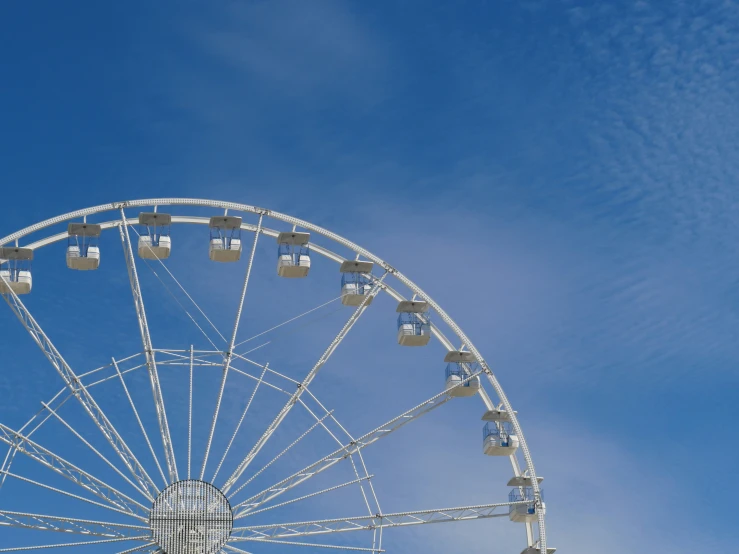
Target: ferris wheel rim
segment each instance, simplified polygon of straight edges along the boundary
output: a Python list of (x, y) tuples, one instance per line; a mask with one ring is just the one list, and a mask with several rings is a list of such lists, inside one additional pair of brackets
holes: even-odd
[[(184, 206), (213, 208), (253, 214), (260, 217), (260, 226), (262, 217), (268, 217), (315, 233), (347, 248), (373, 262), (395, 278), (428, 304), (442, 319), (478, 361), (500, 401), (499, 407), (508, 412), (512, 426), (518, 437), (526, 468), (523, 474), (530, 479), (537, 504), (541, 504), (541, 493), (533, 459), (517, 415), (493, 371), (473, 343), (461, 328), (434, 299), (400, 271), (368, 250), (336, 233), (308, 221), (279, 212), (246, 204), (216, 200), (171, 197), (131, 200), (98, 205), (58, 215), (24, 228), (0, 239), (0, 247), (15, 242), (31, 234), (66, 221), (112, 211), (119, 211), (123, 214), (126, 209), (154, 206)], [(547, 553), (544, 510), (538, 510), (538, 539), (534, 546), (543, 553)], [(346, 259), (324, 247), (311, 243), (311, 249), (316, 253), (340, 263)], [(184, 216), (173, 216), (173, 223), (193, 224), (204, 223), (203, 218)], [(275, 236), (277, 232), (266, 228), (259, 229), (256, 225), (244, 223), (241, 228), (247, 231)], [(36, 249), (61, 239), (62, 235), (30, 243), (27, 247)], [(135, 225), (133, 221), (127, 221), (123, 219), (104, 222), (104, 228)], [(454, 350), (452, 343), (439, 331), (436, 335), (448, 350)], [(396, 299), (405, 298), (387, 284), (382, 289)], [(497, 408), (484, 393), (481, 387), (481, 397), (490, 410)], [(514, 466), (514, 477), (520, 476), (514, 453), (510, 458)]]

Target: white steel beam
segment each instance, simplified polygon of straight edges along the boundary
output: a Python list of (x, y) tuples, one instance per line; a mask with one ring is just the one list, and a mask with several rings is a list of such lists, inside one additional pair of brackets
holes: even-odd
[(271, 510), (295, 503), (340, 489), (351, 485), (358, 484), (371, 479), (375, 475), (368, 475), (327, 488), (299, 497), (263, 508), (250, 513), (252, 515)]
[[(452, 398), (451, 393), (453, 387), (440, 393), (355, 440), (343, 446), (327, 456), (265, 490), (238, 504), (234, 508), (235, 519), (247, 516), (267, 502), (331, 467), (342, 460), (406, 425), (447, 402)], [(475, 373), (455, 386), (461, 386), (468, 380), (478, 374)]]
[(213, 476), (210, 482), (215, 482), (218, 474), (228, 454), (243, 423), (252, 403), (268, 369), (269, 363), (267, 363), (264, 367), (262, 372), (243, 411), (239, 421), (224, 452)]
[[(375, 548), (359, 547), (313, 543), (300, 542), (283, 540), (260, 539), (253, 542), (267, 543), (292, 546), (307, 547), (313, 549), (317, 548), (337, 550), (348, 551), (355, 551), (375, 553), (380, 553), (385, 552), (384, 550)], [(229, 547), (235, 552), (246, 552), (233, 547)]]
[(123, 208), (121, 208), (122, 225), (119, 229), (124, 251), (134, 303), (149, 374), (152, 391), (170, 482), (178, 481), (178, 476), (175, 457), (168, 424), (152, 343), (141, 290), (137, 273), (135, 259), (128, 229), (128, 225)]
[(105, 522), (82, 519), (0, 510), (0, 527), (16, 527), (30, 529), (103, 537), (138, 537), (151, 531), (148, 527)]
[(282, 422), (321, 369), (329, 359), (333, 353), (366, 309), (371, 301), (381, 290), (380, 285), (387, 275), (385, 272), (379, 279), (374, 281), (371, 291), (363, 300), (339, 332), (302, 382), (298, 384), (297, 389), (265, 431), (220, 490), (226, 495), (231, 488), (235, 484)]
[(149, 550), (149, 552), (159, 551), (158, 547), (157, 547), (155, 542), (149, 542), (145, 544), (137, 547), (135, 547), (122, 551), (118, 552), (117, 554), (132, 554), (136, 552), (141, 552), (145, 550), (153, 548), (152, 550)]
[(73, 427), (52, 408), (46, 403), (42, 402), (42, 406), (50, 412), (54, 418), (67, 428), (71, 433), (95, 454), (107, 465), (131, 486), (146, 496), (146, 492), (141, 489), (122, 472), (109, 460), (103, 455)]
[(251, 553), (246, 551), (227, 544), (221, 552), (233, 552), (237, 554), (253, 554)]
[(152, 500), (159, 490), (123, 439), (75, 373), (62, 356), (13, 290), (6, 283), (6, 290), (10, 291), (2, 296), (64, 381), (69, 390), (78, 400), (85, 411), (93, 421), (112, 447), (128, 470), (144, 491), (148, 492), (147, 499)]
[(140, 429), (159, 472), (166, 487), (167, 481), (158, 459), (149, 438), (148, 434), (139, 414), (132, 397), (126, 384), (122, 373), (119, 368), (118, 364), (114, 358), (113, 358), (112, 362), (133, 412)]
[(295, 440), (278, 454), (269, 462), (260, 469), (253, 473), (251, 477), (230, 495), (230, 499), (234, 496), (255, 479), (263, 472), (278, 460), (301, 441), (310, 433), (320, 425), (332, 412), (329, 412), (314, 423)]
[(0, 552), (13, 552), (28, 551), (57, 548), (97, 545), (136, 540), (146, 540), (150, 537), (144, 535), (137, 537), (127, 537), (98, 540), (69, 543), (53, 544), (29, 546), (13, 547), (0, 548)]
[[(56, 493), (100, 507), (105, 509), (123, 514), (129, 516), (133, 514), (108, 504), (101, 503), (63, 490), (10, 472), (5, 470), (0, 470), (3, 476), (9, 476), (20, 481), (37, 486)], [(148, 521), (144, 516), (133, 516), (145, 522)]]
[(103, 500), (112, 506), (140, 519), (145, 519), (149, 512), (148, 508), (115, 489), (106, 483), (96, 478), (19, 433), (0, 423), (0, 441), (31, 458), (60, 475), (70, 480)]
[(239, 303), (237, 311), (230, 341), (225, 356), (221, 381), (217, 400), (206, 447), (200, 476), (200, 480), (203, 480), (215, 430), (227, 379), (242, 313), (258, 240), (262, 225), (263, 216), (260, 215), (251, 250), (244, 279)]
[(337, 533), (424, 524), (483, 519), (508, 515), (508, 506), (520, 504), (529, 504), (529, 502), (518, 502), (514, 503), (501, 503), (473, 506), (375, 515), (307, 521), (293, 523), (261, 525), (236, 528), (232, 532), (231, 541), (260, 541), (264, 539), (276, 539), (311, 536), (321, 534)]
[(189, 480), (191, 477), (192, 446), (192, 418), (193, 396), (193, 377), (194, 355), (193, 347), (191, 344), (190, 349), (189, 372), (189, 392), (188, 415), (188, 454), (187, 477)]

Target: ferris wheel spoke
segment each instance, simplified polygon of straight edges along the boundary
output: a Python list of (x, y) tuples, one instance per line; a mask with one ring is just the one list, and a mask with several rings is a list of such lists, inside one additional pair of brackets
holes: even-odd
[(240, 419), (233, 433), (228, 445), (223, 454), (215, 472), (210, 482), (215, 482), (218, 474), (229, 452), (245, 418), (252, 403), (268, 369), (269, 363), (267, 363), (264, 367), (262, 372), (243, 411)]
[(301, 441), (310, 433), (319, 426), (322, 421), (330, 415), (328, 413), (319, 420), (314, 423), (294, 441), (286, 448), (278, 454), (269, 462), (256, 472), (244, 483), (237, 489), (230, 494), (229, 499), (234, 496), (255, 479)]
[(7, 471), (2, 471), (3, 477), (8, 476), (23, 482), (72, 498), (112, 511), (128, 516), (135, 517), (147, 523), (148, 519), (142, 516), (137, 516), (128, 511), (126, 511), (108, 504), (104, 504), (60, 489)]
[(201, 481), (204, 476), (220, 409), (226, 382), (233, 354), (234, 347), (240, 322), (256, 249), (261, 230), (263, 218), (263, 214), (261, 214), (259, 219), (252, 246), (242, 288), (231, 337), (225, 356), (222, 375), (219, 392), (213, 416), (201, 470), (200, 477)]
[[(386, 424), (365, 435), (357, 441), (339, 424), (343, 431), (349, 436), (350, 440), (349, 444), (343, 445), (335, 435), (322, 421), (328, 416), (338, 424), (338, 420), (333, 416), (333, 411), (329, 411), (321, 405), (327, 414), (319, 419), (308, 406), (301, 402), (309, 412), (334, 440), (341, 446), (337, 451), (317, 462), (305, 470), (284, 480), (279, 484), (288, 484), (287, 481), (300, 475), (300, 480), (291, 484), (284, 490), (280, 491), (280, 494), (293, 486), (296, 486), (313, 475), (323, 471), (335, 463), (348, 457), (353, 462), (354, 453), (361, 457), (361, 449), (395, 430), (446, 402), (446, 391), (428, 400), (424, 403), (395, 418)], [(361, 481), (356, 465), (352, 463), (357, 480)], [(370, 475), (365, 466), (364, 467), (365, 477)], [(241, 506), (249, 502), (248, 500), (236, 506)]]
[(260, 525), (235, 528), (231, 536), (233, 541), (260, 541), (266, 539), (274, 539), (311, 536), (320, 534), (341, 533), (355, 531), (367, 531), (382, 528), (449, 522), (477, 520), (508, 515), (508, 508), (523, 503), (519, 502), (508, 502), (473, 506), (383, 514), (344, 518), (338, 518), (281, 524)]
[(8, 288), (9, 293), (2, 295), (8, 304), (53, 366), (60, 375), (69, 389), (79, 401), (85, 411), (108, 441), (128, 470), (145, 491), (156, 494), (157, 488), (126, 443), (104, 413), (93, 397), (74, 372), (13, 290)]
[(0, 526), (33, 529), (43, 531), (48, 531), (104, 537), (118, 537), (135, 538), (149, 531), (149, 527), (122, 524), (82, 519), (0, 510)]
[[(385, 424), (364, 435), (356, 440), (351, 441), (327, 456), (265, 490), (238, 504), (234, 507), (236, 519), (247, 516), (262, 505), (331, 467), (352, 454), (389, 435), (409, 423), (418, 419), (424, 415), (444, 404), (452, 398), (451, 388), (440, 393), (389, 421)], [(461, 386), (469, 379), (479, 373), (474, 373), (454, 387)]]
[(187, 470), (188, 480), (191, 476), (192, 446), (192, 425), (193, 403), (193, 378), (194, 356), (193, 346), (191, 344), (190, 349), (189, 378), (189, 391), (188, 414), (188, 463)]
[(126, 384), (122, 373), (115, 359), (112, 360), (112, 361), (118, 377), (126, 395), (140, 429), (142, 433), (162, 479), (166, 487), (167, 480), (151, 443), (147, 432), (142, 422), (132, 397)]
[[(369, 514), (377, 513), (380, 509), (378, 501), (376, 504), (376, 508), (373, 513), (369, 500), (364, 487), (363, 481), (368, 480), (369, 476), (366, 466), (364, 466), (365, 474), (364, 478), (361, 477), (354, 459), (354, 453), (348, 456), (356, 479), (354, 483), (358, 484), (363, 498)], [(337, 444), (342, 445), (342, 443), (325, 423), (320, 421), (321, 426)], [(319, 421), (319, 418), (301, 398), (300, 402), (313, 418)], [(352, 442), (354, 439), (340, 424), (339, 426), (349, 437)], [(306, 390), (313, 399), (317, 401), (317, 399), (306, 387)], [(334, 422), (338, 423), (338, 421), (331, 413), (329, 416)], [(317, 403), (329, 414), (328, 410), (326, 410), (320, 402)], [(361, 456), (361, 450), (355, 453)]]
[[(376, 553), (386, 552), (376, 548), (358, 547), (337, 545), (333, 545), (314, 543), (299, 542), (283, 540), (263, 539), (253, 539), (253, 542), (267, 543), (291, 546), (339, 550), (346, 551), (358, 551)], [(244, 551), (227, 545), (227, 548), (232, 548), (234, 552), (246, 552)]]
[(46, 549), (70, 547), (75, 547), (88, 546), (138, 540), (140, 541), (148, 539), (150, 537), (142, 535), (137, 537), (122, 537), (109, 539), (66, 543), (47, 544), (43, 545), (0, 548), (0, 552), (9, 552), (30, 551)]
[[(371, 480), (369, 480), (367, 484), (374, 501), (376, 509), (376, 512), (382, 512), (379, 501), (379, 500)], [(355, 439), (331, 412), (330, 418), (352, 442)], [(356, 453), (366, 477), (369, 473), (361, 449), (356, 452)], [(325, 413), (329, 414), (329, 411), (309, 389), (307, 392)], [(363, 486), (360, 484), (361, 489), (370, 514), (374, 512), (369, 508), (369, 503)], [(355, 473), (359, 478), (359, 473), (354, 462), (353, 455), (350, 459), (354, 468)]]
[(42, 401), (42, 406), (47, 409), (52, 416), (69, 430), (79, 440), (86, 446), (122, 478), (134, 488), (151, 501), (154, 499), (148, 495), (147, 491), (142, 489), (134, 483), (109, 460), (104, 456), (77, 431), (50, 406), (43, 402)]
[(361, 483), (370, 480), (374, 475), (367, 475), (350, 481), (346, 482), (309, 494), (264, 508), (251, 512), (250, 515), (255, 515), (258, 513), (264, 512), (302, 501), (318, 496), (335, 491), (348, 486)]
[(225, 495), (241, 476), (259, 452), (267, 442), (297, 402), (304, 391), (310, 384), (357, 321), (364, 312), (372, 300), (381, 290), (380, 286), (388, 273), (386, 272), (379, 279), (375, 281), (370, 292), (363, 300), (339, 332), (302, 382), (298, 385), (297, 389), (275, 418), (221, 489)]
[(148, 549), (154, 548), (153, 550), (149, 550), (149, 552), (160, 552), (159, 548), (157, 547), (155, 542), (149, 542), (149, 543), (139, 546), (124, 550), (117, 553), (118, 554), (131, 554), (144, 551)]
[(135, 260), (128, 230), (128, 225), (123, 208), (121, 208), (122, 225), (119, 230), (124, 252), (135, 307), (145, 356), (147, 364), (155, 406), (170, 482), (178, 481), (177, 467), (164, 403), (149, 328), (137, 273)]
[(12, 447), (63, 477), (70, 480), (111, 505), (127, 512), (134, 517), (148, 516), (149, 509), (111, 486), (60, 457), (19, 433), (0, 423), (0, 441)]
[(230, 545), (226, 545), (223, 550), (221, 550), (222, 553), (226, 553), (231, 552), (239, 554), (253, 554), (251, 553), (246, 551), (232, 546)]

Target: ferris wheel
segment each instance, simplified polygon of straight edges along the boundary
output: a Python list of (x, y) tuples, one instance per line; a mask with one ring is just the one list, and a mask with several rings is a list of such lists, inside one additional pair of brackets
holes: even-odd
[[(38, 348), (50, 364), (42, 383), (58, 383), (57, 393), (42, 399), (40, 409), (12, 427), (0, 421), (0, 446), (7, 449), (0, 468), (0, 552), (35, 551), (189, 554), (344, 551), (394, 552), (392, 539), (403, 533), (390, 528), (419, 528), (444, 521), (463, 534), (479, 520), (502, 518), (520, 532), (521, 554), (551, 554), (555, 549), (547, 546), (541, 483), (516, 414), (493, 372), (464, 332), (433, 299), (401, 272), (359, 245), (312, 223), (266, 209), (237, 203), (197, 199), (159, 198), (114, 203), (87, 208), (48, 219), (0, 239), (0, 293), (31, 339), (3, 345), (3, 350)], [(480, 398), (479, 419), (464, 424), (482, 429), (482, 441), (473, 445), (480, 458), (493, 467), (509, 459), (510, 477), (483, 491), (489, 503), (384, 512), (387, 501), (377, 487), (383, 475), (371, 473), (370, 452), (410, 430), (430, 414), (473, 402)], [(373, 352), (393, 348), (411, 356), (438, 346), (437, 372), (428, 381), (433, 393), (420, 402), (408, 393), (403, 409), (385, 417), (390, 400), (359, 407), (361, 396), (343, 406), (331, 405), (330, 390), (321, 389), (319, 375), (351, 343), (351, 335), (365, 332), (359, 323), (369, 315), (387, 319), (393, 335), (387, 344), (372, 343)], [(34, 296), (54, 283), (38, 266), (53, 257), (65, 278), (55, 284), (74, 297), (75, 317), (84, 317), (85, 308), (115, 311), (90, 294), (77, 295), (75, 279), (85, 279), (80, 288), (106, 290), (99, 276), (122, 284), (114, 299), (133, 303), (125, 311), (138, 325), (89, 323), (84, 340), (68, 344), (77, 329), (74, 319), (62, 330), (42, 327), (56, 306), (48, 293), (37, 307)], [(201, 306), (202, 295), (190, 287), (188, 267), (199, 267), (207, 276), (208, 294), (218, 296), (224, 271), (238, 272), (238, 294), (230, 299), (228, 330)], [(272, 334), (302, 324), (302, 331), (326, 338), (310, 360), (291, 338), (276, 351), (277, 362), (256, 356)], [(300, 302), (288, 299), (278, 322), (266, 307), (249, 325), (264, 321), (269, 327), (245, 339), (244, 322), (254, 301), (270, 302), (268, 292), (286, 297), (298, 288)], [(171, 318), (184, 315), (203, 344), (177, 344), (184, 334), (174, 324), (161, 329), (151, 321)], [(95, 326), (116, 352), (104, 353), (107, 364), (83, 367), (92, 358)], [(277, 259), (267, 267), (255, 261), (268, 242)], [(345, 503), (350, 490), (359, 503), (356, 511)], [(328, 330), (319, 329), (329, 316), (340, 322)], [(343, 412), (361, 414), (361, 422), (342, 417)], [(279, 283), (259, 288), (258, 280), (268, 278)], [(121, 270), (103, 275), (106, 263)], [(382, 418), (369, 425), (375, 408)], [(334, 291), (328, 299), (320, 297), (324, 290)]]

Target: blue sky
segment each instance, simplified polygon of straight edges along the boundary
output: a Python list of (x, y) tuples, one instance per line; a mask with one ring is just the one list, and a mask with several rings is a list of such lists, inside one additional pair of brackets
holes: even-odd
[[(263, 206), (310, 220), (354, 240), (404, 271), (446, 308), (487, 357), (520, 414), (548, 497), (550, 543), (562, 552), (690, 552), (726, 548), (731, 534), (730, 501), (738, 485), (721, 477), (736, 472), (739, 444), (729, 425), (737, 389), (737, 212), (739, 3), (733, 2), (464, 2), (434, 5), (420, 2), (319, 2), (146, 3), (7, 4), (0, 9), (0, 80), (3, 217), (1, 235), (62, 212), (114, 200), (166, 196), (218, 198)], [(418, 483), (392, 506), (437, 504), (429, 482), (443, 481), (445, 454), (423, 441), (394, 444), (402, 459), (439, 457), (407, 466)], [(455, 529), (408, 533), (417, 546), (444, 548), (462, 543), (471, 552), (489, 552), (491, 536)], [(3, 395), (33, 393), (20, 372), (23, 338), (7, 310), (0, 324), (17, 338), (18, 350), (4, 359)], [(397, 365), (363, 361), (348, 386), (369, 386), (368, 371), (411, 386), (418, 374), (405, 357)], [(222, 297), (212, 290), (203, 300), (227, 328), (242, 269), (230, 269)], [(477, 501), (474, 482), (488, 479), (489, 460), (458, 462), (470, 476), (448, 499)], [(50, 289), (38, 275), (33, 310), (52, 324), (64, 326)], [(105, 309), (130, 311), (123, 273), (117, 272), (121, 295), (109, 296)], [(504, 545), (513, 532), (508, 524), (480, 528)], [(33, 410), (6, 402), (3, 420), (19, 421)], [(100, 293), (99, 276), (55, 277), (56, 287), (83, 277)], [(193, 289), (204, 284), (212, 273), (205, 265), (191, 276)], [(472, 408), (465, 428), (478, 440), (477, 412)], [(104, 251), (112, 279), (124, 262)], [(399, 406), (423, 399), (394, 388)], [(453, 424), (441, 417), (423, 431), (429, 435)], [(363, 333), (374, 338), (384, 325), (378, 317)], [(280, 305), (286, 314), (308, 286)], [(271, 246), (262, 245), (264, 265), (273, 263)], [(76, 349), (74, 334), (67, 329), (64, 347)], [(39, 357), (37, 379), (50, 376)], [(149, 274), (145, 285), (155, 294), (157, 281)], [(501, 498), (506, 488), (497, 487), (490, 500)], [(113, 355), (101, 346), (95, 360)], [(109, 250), (120, 253), (113, 235)]]

